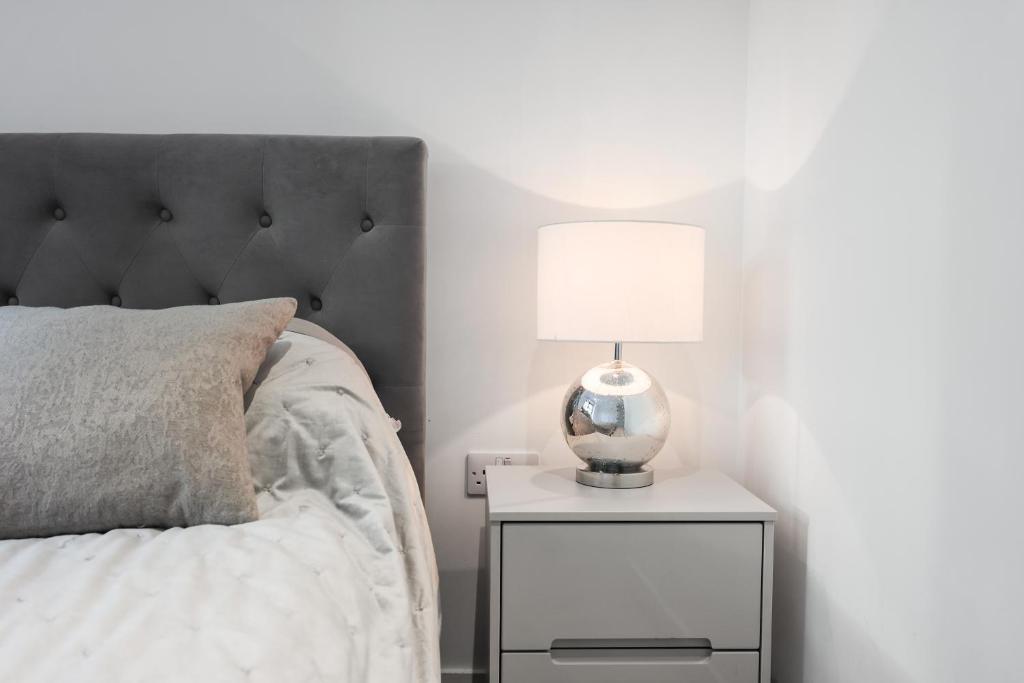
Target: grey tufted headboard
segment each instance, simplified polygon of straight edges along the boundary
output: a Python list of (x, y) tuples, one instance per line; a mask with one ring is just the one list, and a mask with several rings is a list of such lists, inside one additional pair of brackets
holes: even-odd
[(424, 228), (426, 147), (419, 139), (291, 136), (54, 134), (0, 134), (0, 305), (59, 306), (110, 304), (135, 308), (156, 308), (291, 296), (298, 300), (298, 316), (319, 324), (350, 345), (363, 360), (386, 409), (403, 423), (400, 436), (423, 490), (424, 399)]

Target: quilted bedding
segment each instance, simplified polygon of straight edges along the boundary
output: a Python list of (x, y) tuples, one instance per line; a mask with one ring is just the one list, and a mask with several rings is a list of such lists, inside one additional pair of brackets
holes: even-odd
[(393, 427), (357, 360), (322, 340), (286, 331), (270, 352), (246, 410), (250, 452), (261, 518), (248, 524), (167, 529), (122, 529), (109, 532), (0, 542), (0, 681), (439, 681), (437, 576), (430, 536), (414, 477)]

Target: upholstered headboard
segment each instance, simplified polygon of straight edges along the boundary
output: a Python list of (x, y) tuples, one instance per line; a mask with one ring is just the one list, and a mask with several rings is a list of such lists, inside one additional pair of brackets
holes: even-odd
[(291, 296), (298, 300), (298, 316), (321, 325), (352, 347), (365, 364), (387, 411), (402, 421), (400, 436), (423, 489), (424, 393), (424, 271), (425, 145), (419, 139), (289, 136), (53, 134), (1, 134), (0, 139), (0, 305), (57, 306), (108, 304), (136, 308), (156, 308)]

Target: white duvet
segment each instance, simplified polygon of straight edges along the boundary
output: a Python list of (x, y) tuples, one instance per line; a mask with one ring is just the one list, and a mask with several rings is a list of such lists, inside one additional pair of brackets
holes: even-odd
[(289, 331), (272, 348), (246, 414), (261, 520), (231, 527), (209, 525), (171, 530), (125, 529), (104, 533), (0, 542), (0, 681), (307, 681), (386, 682), (439, 680), (437, 574), (429, 532), (411, 469), (393, 428), (358, 362), (329, 343)]

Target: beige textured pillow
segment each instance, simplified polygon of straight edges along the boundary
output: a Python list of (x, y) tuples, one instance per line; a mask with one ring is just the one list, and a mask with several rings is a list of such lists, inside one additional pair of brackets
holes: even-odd
[(173, 527), (208, 523), (231, 524), (254, 520), (257, 514), (246, 445), (243, 398), (268, 350), (294, 314), (296, 303), (290, 298), (212, 306), (195, 306), (158, 310), (129, 310), (105, 306), (65, 309), (12, 306), (0, 308), (0, 539), (107, 530), (120, 527)]

